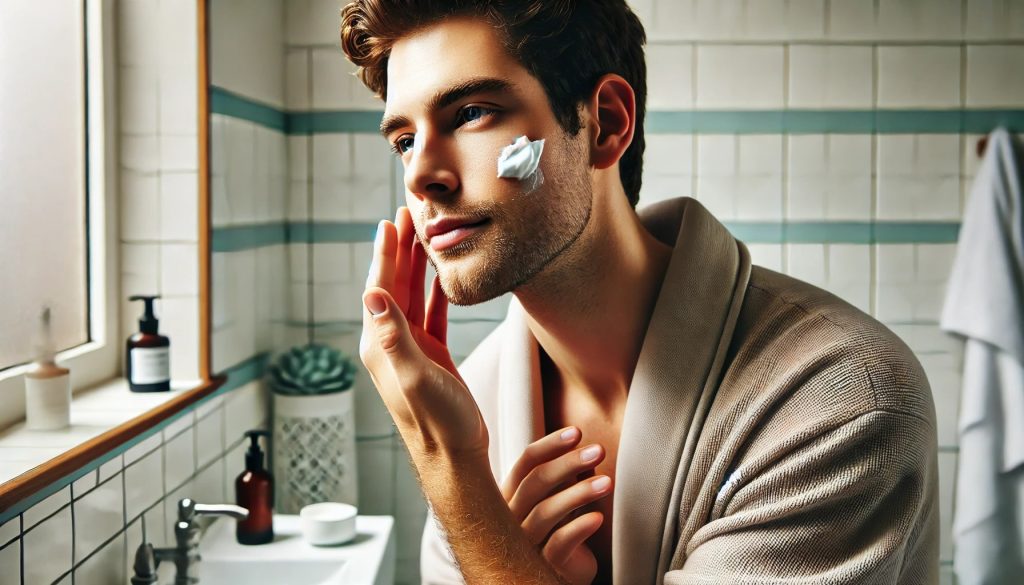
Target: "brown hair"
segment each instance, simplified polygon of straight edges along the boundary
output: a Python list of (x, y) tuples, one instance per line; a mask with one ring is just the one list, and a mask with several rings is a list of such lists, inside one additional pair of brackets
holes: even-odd
[(642, 159), (645, 146), (643, 127), (646, 95), (646, 67), (643, 50), (646, 34), (640, 21), (623, 0), (354, 0), (342, 10), (341, 45), (350, 60), (358, 66), (360, 79), (383, 100), (387, 94), (387, 65), (392, 45), (402, 37), (451, 16), (470, 16), (484, 19), (500, 32), (505, 49), (539, 81), (545, 91), (555, 117), (566, 132), (576, 136), (582, 126), (578, 107), (590, 97), (599, 78), (608, 73), (620, 74), (632, 87), (636, 98), (636, 120), (633, 140), (620, 160), (620, 177), (631, 206), (636, 207), (641, 185)]

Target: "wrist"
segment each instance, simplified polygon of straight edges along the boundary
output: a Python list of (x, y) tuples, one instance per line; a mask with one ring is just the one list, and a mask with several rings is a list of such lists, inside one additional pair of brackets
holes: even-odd
[(476, 428), (470, 432), (452, 433), (444, 428), (434, 428), (440, 426), (429, 421), (413, 421), (413, 424), (406, 426), (399, 425), (398, 430), (415, 464), (419, 467), (421, 461), (426, 465), (445, 465), (453, 467), (482, 464), (483, 468), (489, 470), (489, 437), (486, 426), (481, 418)]

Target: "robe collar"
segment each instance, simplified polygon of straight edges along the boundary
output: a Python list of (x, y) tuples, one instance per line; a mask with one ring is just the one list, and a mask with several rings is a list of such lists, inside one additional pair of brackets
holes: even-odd
[[(648, 206), (639, 213), (643, 224), (657, 239), (674, 248), (641, 349), (628, 394), (617, 455), (613, 523), (613, 582), (617, 584), (661, 582), (675, 549), (681, 491), (703, 422), (715, 393), (749, 278), (750, 260), (746, 248), (695, 199), (679, 198)], [(529, 329), (524, 308), (513, 298), (510, 304), (499, 359), (498, 415), (499, 469), (504, 478), (528, 444), (542, 437), (545, 431), (538, 342)]]

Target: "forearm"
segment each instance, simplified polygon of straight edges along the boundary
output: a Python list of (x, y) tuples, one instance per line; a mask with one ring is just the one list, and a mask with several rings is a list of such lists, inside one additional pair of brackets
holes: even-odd
[(428, 457), (414, 458), (422, 486), (445, 533), (467, 585), (506, 583), (537, 585), (561, 585), (565, 583), (543, 557), (538, 549), (530, 543), (521, 527), (515, 521), (491, 474), (486, 458), (457, 458), (434, 455)]

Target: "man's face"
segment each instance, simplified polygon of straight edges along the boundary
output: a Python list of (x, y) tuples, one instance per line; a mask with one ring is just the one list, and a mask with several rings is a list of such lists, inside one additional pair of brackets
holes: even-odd
[[(388, 93), (382, 129), (403, 160), (407, 202), (419, 238), (451, 304), (471, 305), (497, 297), (526, 283), (579, 237), (590, 218), (592, 189), (586, 128), (572, 138), (557, 123), (541, 84), (501, 47), (497, 34), (483, 21), (462, 18), (446, 20), (395, 42), (388, 64)], [(545, 181), (536, 189), (527, 193), (528, 181), (497, 177), (497, 161), (502, 149), (523, 134), (532, 140), (546, 139), (540, 166)], [(433, 222), (448, 218), (471, 224), (444, 237), (430, 233)]]

